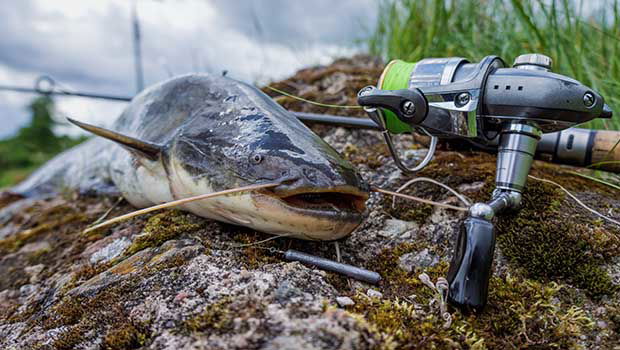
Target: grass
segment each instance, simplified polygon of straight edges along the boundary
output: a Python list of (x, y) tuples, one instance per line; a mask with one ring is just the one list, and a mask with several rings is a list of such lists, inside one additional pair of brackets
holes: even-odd
[(86, 137), (72, 138), (65, 135), (59, 136), (54, 134), (53, 129), (56, 123), (52, 117), (54, 106), (53, 100), (46, 96), (41, 96), (34, 99), (29, 106), (32, 116), (29, 123), (21, 128), (14, 136), (0, 141), (0, 191), (25, 179), (28, 175), (57, 154), (84, 141)]
[[(510, 65), (519, 54), (535, 52), (550, 56), (553, 60), (553, 71), (572, 77), (602, 94), (611, 108), (620, 111), (620, 94), (615, 92), (620, 88), (620, 5), (617, 0), (604, 2), (599, 8), (589, 1), (571, 0), (546, 1), (536, 0), (394, 0), (383, 2), (380, 6), (377, 29), (368, 40), (370, 52), (388, 59), (400, 59), (413, 62), (428, 57), (441, 57), (460, 56), (476, 61), (487, 55), (499, 55)], [(582, 125), (589, 128), (615, 130), (620, 130), (620, 118), (615, 117), (610, 120), (598, 119)]]

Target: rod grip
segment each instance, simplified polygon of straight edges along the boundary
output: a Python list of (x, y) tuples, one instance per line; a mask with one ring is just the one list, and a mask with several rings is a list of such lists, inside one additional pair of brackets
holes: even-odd
[(469, 217), (464, 222), (459, 233), (453, 257), (448, 274), (449, 289), (448, 296), (448, 302), (454, 306), (464, 311), (481, 311), (486, 306), (489, 280), (492, 272), (492, 265), (495, 242), (495, 231), (492, 222), (479, 218)]
[(591, 164), (602, 163), (593, 168), (603, 170), (620, 173), (620, 132), (616, 131), (598, 130), (595, 133), (591, 151)]

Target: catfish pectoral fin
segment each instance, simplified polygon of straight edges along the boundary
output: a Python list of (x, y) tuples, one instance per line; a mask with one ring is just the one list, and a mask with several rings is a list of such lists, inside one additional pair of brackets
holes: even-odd
[(156, 160), (159, 156), (162, 150), (162, 146), (146, 141), (145, 141), (132, 137), (107, 129), (82, 122), (67, 117), (67, 120), (73, 124), (81, 128), (98, 136), (114, 141), (130, 151), (152, 160)]

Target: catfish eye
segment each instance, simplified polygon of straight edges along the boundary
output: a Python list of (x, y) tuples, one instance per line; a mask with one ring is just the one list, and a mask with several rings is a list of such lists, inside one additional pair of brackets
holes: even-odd
[(252, 155), (250, 159), (253, 164), (258, 164), (262, 162), (263, 158), (263, 156), (262, 155), (257, 153), (257, 154)]

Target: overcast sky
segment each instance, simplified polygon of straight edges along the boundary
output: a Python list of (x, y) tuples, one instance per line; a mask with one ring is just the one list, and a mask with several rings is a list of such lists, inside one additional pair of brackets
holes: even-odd
[[(137, 9), (141, 27), (143, 60), (146, 85), (180, 74), (191, 72), (218, 72), (228, 70), (230, 76), (250, 82), (261, 82), (285, 77), (300, 68), (314, 64), (326, 64), (336, 57), (350, 55), (364, 48), (354, 43), (366, 37), (373, 28), (376, 20), (377, 0), (319, 0), (305, 1), (283, 0), (137, 0)], [(0, 0), (0, 85), (32, 86), (36, 78), (42, 74), (51, 75), (64, 89), (70, 89), (119, 95), (132, 95), (136, 92), (132, 45), (131, 0)], [(56, 98), (58, 114), (101, 124), (108, 123), (119, 114), (126, 104), (79, 98)], [(30, 115), (26, 108), (34, 96), (0, 91), (0, 138), (8, 136), (29, 120)], [(67, 127), (59, 130), (65, 132), (75, 130)]]

